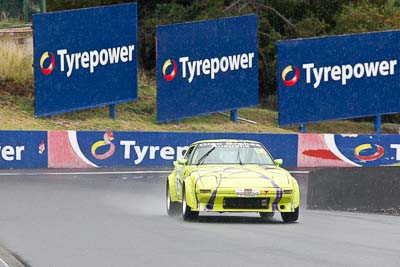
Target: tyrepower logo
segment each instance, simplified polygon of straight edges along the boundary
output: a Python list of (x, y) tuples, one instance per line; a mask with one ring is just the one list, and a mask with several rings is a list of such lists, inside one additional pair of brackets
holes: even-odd
[[(129, 45), (127, 46), (122, 46), (97, 50), (85, 51), (74, 53), (69, 53), (67, 49), (60, 49), (56, 51), (58, 58), (57, 62), (58, 62), (60, 71), (65, 73), (67, 77), (70, 77), (74, 71), (81, 69), (88, 69), (90, 73), (94, 73), (96, 68), (95, 67), (128, 62), (133, 61), (134, 57), (135, 45)], [(40, 69), (44, 75), (48, 75), (53, 72), (55, 65), (55, 57), (53, 53), (49, 52), (42, 53), (40, 60)], [(44, 63), (49, 56), (51, 58), (51, 62), (48, 67), (44, 67)]]
[[(364, 144), (358, 145), (354, 150), (354, 155), (358, 160), (366, 162), (373, 161), (377, 160), (382, 158), (387, 161), (393, 161), (393, 160), (397, 162), (400, 161), (400, 144), (390, 144), (388, 149), (387, 145), (386, 147), (386, 151), (382, 145), (366, 143)], [(386, 156), (383, 158), (384, 154)], [(391, 150), (394, 149), (395, 151)]]
[[(342, 86), (346, 85), (348, 81), (353, 79), (370, 78), (380, 76), (393, 76), (395, 73), (395, 67), (397, 64), (397, 60), (384, 60), (382, 61), (378, 61), (361, 63), (357, 63), (353, 65), (348, 64), (340, 65), (315, 67), (315, 63), (307, 63), (302, 65), (302, 69), (305, 75), (301, 75), (302, 77), (306, 76), (305, 80), (306, 84), (312, 84), (316, 90), (322, 83), (333, 81), (334, 82), (340, 82)], [(281, 75), (283, 84), (289, 87), (294, 85), (299, 81), (300, 75), (300, 71), (297, 67), (287, 66), (282, 71)], [(288, 79), (289, 73), (294, 71), (295, 75), (290, 79)]]
[[(163, 76), (166, 81), (172, 81), (175, 77), (177, 73), (177, 64), (175, 60), (167, 59), (163, 65), (162, 70)], [(171, 69), (172, 68), (172, 70), (170, 70), (169, 74), (167, 74), (167, 69)]]
[[(354, 155), (357, 159), (365, 161), (373, 161), (378, 159), (382, 157), (385, 151), (383, 147), (379, 145), (375, 144), (375, 151), (371, 144), (363, 144), (358, 146), (357, 146), (354, 151)], [(366, 154), (362, 152), (368, 151), (367, 152), (371, 151), (374, 153)]]
[[(111, 142), (114, 140), (114, 136), (113, 132), (106, 132), (103, 136), (103, 140), (98, 141), (93, 144), (91, 148), (91, 153), (93, 157), (99, 160), (103, 160), (108, 158), (112, 156), (115, 152), (116, 149), (114, 144)], [(103, 146), (108, 146), (108, 150), (102, 154), (98, 154), (97, 151), (98, 148), (105, 147)]]
[[(295, 85), (298, 81), (300, 77), (300, 71), (298, 67), (294, 66), (287, 66), (282, 72), (282, 80), (285, 85), (290, 87), (291, 86)], [(288, 73), (289, 73), (293, 72), (294, 70), (294, 74), (293, 77), (289, 80), (288, 78), (287, 80)]]
[[(47, 51), (43, 53), (40, 59), (40, 67), (41, 71), (44, 75), (48, 75), (51, 74), (54, 69), (55, 65), (55, 57), (53, 53), (50, 53)], [(43, 66), (45, 65), (45, 61), (49, 61), (46, 59), (50, 59), (50, 63), (47, 67)]]
[[(190, 60), (190, 58), (186, 56), (184, 57), (180, 57), (178, 60), (180, 64), (179, 69), (181, 72), (181, 77), (187, 80), (188, 83), (192, 83), (195, 78), (201, 76), (205, 75), (210, 77), (210, 79), (215, 79), (219, 75), (226, 72), (231, 71), (235, 71), (243, 69), (248, 69), (253, 68), (254, 53), (253, 52), (249, 53), (245, 53), (234, 55), (224, 56), (220, 58), (215, 57), (198, 60)], [(163, 76), (166, 81), (172, 81), (175, 77), (177, 75), (178, 69), (177, 63), (173, 60), (169, 59), (164, 62), (162, 69)]]

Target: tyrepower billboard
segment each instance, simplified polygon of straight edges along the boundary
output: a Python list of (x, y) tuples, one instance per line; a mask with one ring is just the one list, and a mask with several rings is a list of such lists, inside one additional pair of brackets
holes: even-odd
[(279, 103), (279, 126), (283, 125), (379, 115), (400, 112), (400, 92), (399, 88), (400, 72), (400, 66), (398, 62), (400, 58), (400, 31), (388, 31), (371, 33), (329, 37), (283, 41), (277, 43), (278, 55), (278, 77)]
[(245, 107), (258, 105), (259, 101), (258, 94), (258, 60), (257, 37), (257, 15), (247, 15), (238, 17), (162, 26), (157, 26), (157, 121), (161, 122)]
[(35, 14), (33, 18), (34, 50), (35, 102), (35, 116), (38, 117), (77, 110), (135, 100), (137, 96), (137, 58), (138, 43), (137, 32), (137, 3), (41, 14)]

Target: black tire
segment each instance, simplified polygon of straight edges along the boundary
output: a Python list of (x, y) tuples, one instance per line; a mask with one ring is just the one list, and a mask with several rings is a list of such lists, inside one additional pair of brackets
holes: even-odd
[(273, 218), (274, 214), (274, 212), (259, 212), (260, 217), (262, 217), (264, 219), (268, 219)]
[(190, 221), (198, 219), (199, 213), (198, 211), (192, 211), (190, 207), (186, 204), (186, 195), (185, 188), (183, 185), (182, 192), (182, 218), (186, 221)]
[(180, 210), (180, 206), (178, 202), (175, 202), (171, 201), (169, 186), (168, 180), (167, 179), (166, 188), (166, 207), (167, 213), (169, 216), (173, 216), (178, 215)]
[(297, 221), (299, 216), (299, 207), (297, 207), (294, 212), (291, 212), (281, 213), (282, 220), (286, 223), (289, 223)]

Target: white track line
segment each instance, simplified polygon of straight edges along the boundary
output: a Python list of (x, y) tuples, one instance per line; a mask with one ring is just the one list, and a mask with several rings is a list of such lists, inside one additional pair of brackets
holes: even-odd
[[(100, 175), (121, 174), (166, 174), (172, 172), (170, 171), (105, 171), (93, 172), (87, 171), (89, 172), (14, 172), (4, 173), (0, 172), (0, 176), (24, 176), (49, 175)], [(290, 173), (295, 174), (307, 174), (310, 172), (308, 171), (290, 171)]]
[(0, 262), (6, 267), (11, 267), (3, 260), (0, 256)]

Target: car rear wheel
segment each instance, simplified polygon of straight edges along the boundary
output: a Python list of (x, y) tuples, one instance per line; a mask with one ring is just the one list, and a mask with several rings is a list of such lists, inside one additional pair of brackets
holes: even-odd
[(197, 211), (193, 211), (192, 212), (191, 207), (188, 206), (186, 200), (186, 196), (185, 187), (183, 187), (182, 190), (182, 218), (186, 221), (195, 220), (198, 218), (199, 212)]
[(265, 218), (263, 219), (268, 219), (273, 217), (274, 216), (274, 212), (259, 212), (260, 217)]
[(294, 222), (298, 220), (299, 212), (299, 207), (297, 207), (294, 212), (289, 212), (283, 213), (282, 211), (281, 216), (283, 221), (287, 223)]
[(169, 188), (169, 184), (167, 180), (166, 187), (166, 205), (167, 213), (169, 216), (173, 216), (179, 214), (179, 210), (180, 206), (178, 202), (175, 202), (171, 201), (171, 197)]

